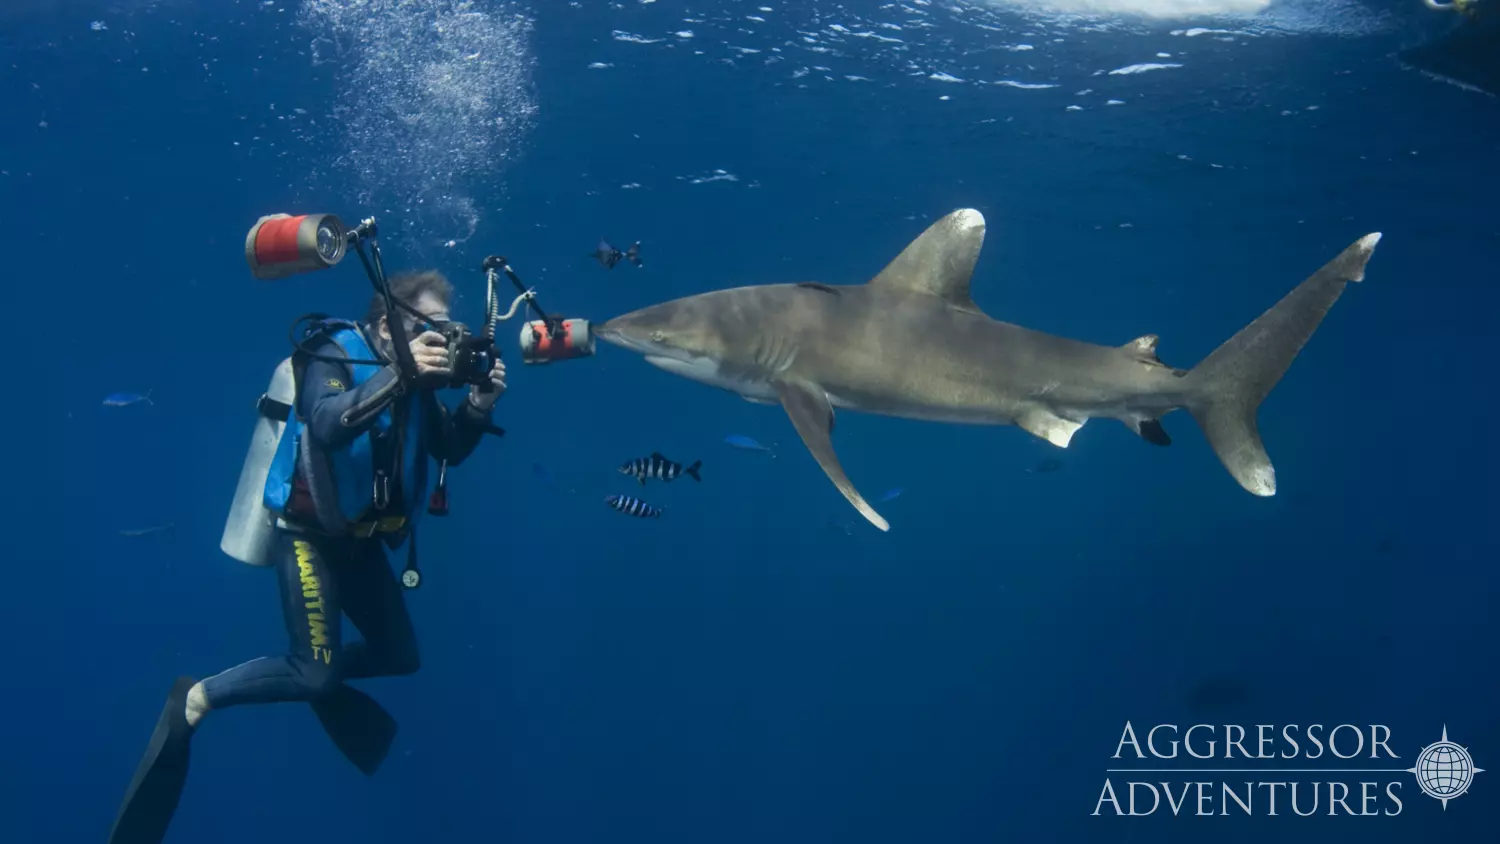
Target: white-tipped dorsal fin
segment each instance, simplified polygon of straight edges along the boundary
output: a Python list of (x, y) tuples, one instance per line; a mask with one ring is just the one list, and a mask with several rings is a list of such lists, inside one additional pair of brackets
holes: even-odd
[(960, 209), (950, 213), (931, 225), (914, 240), (871, 281), (871, 285), (894, 291), (923, 293), (940, 297), (956, 308), (976, 313), (982, 313), (972, 300), (970, 292), (971, 277), (983, 243), (986, 228), (983, 215), (975, 209)]
[(1148, 334), (1137, 338), (1125, 344), (1123, 348), (1141, 357), (1154, 360), (1157, 356), (1158, 335)]
[[(1158, 357), (1157, 349), (1159, 339), (1157, 335), (1149, 334), (1137, 338), (1119, 347), (1139, 361), (1150, 366), (1167, 367)], [(1185, 374), (1181, 371), (1173, 369), (1174, 373)]]

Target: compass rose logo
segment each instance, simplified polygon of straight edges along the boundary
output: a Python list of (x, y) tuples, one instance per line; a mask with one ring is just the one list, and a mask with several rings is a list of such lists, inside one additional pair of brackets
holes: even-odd
[(1445, 811), (1448, 801), (1463, 795), (1471, 785), (1474, 775), (1484, 770), (1475, 767), (1473, 759), (1467, 749), (1449, 740), (1445, 725), (1440, 740), (1423, 748), (1414, 766), (1406, 771), (1415, 775), (1418, 784), (1423, 793), (1441, 801)]

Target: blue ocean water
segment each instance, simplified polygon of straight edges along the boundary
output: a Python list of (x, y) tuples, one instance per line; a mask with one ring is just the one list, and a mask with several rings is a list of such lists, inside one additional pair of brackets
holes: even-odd
[[(611, 345), (592, 358), (527, 368), (504, 326), (511, 380), (495, 416), (508, 431), (452, 473), (452, 516), (422, 533), (425, 586), (407, 596), (424, 656), (419, 675), (363, 683), (402, 723), (392, 756), (372, 779), (345, 763), (301, 704), (211, 713), (194, 739), (193, 771), (167, 841), (870, 842), (1392, 840), (1494, 835), (1492, 772), (1442, 809), (1408, 773), (1285, 773), (1281, 767), (1406, 769), (1444, 732), (1500, 771), (1494, 573), (1494, 269), (1500, 106), (1492, 96), (1405, 67), (1399, 53), (1458, 24), (1416, 2), (1008, 2), (273, 0), (13, 0), (0, 9), (0, 226), (15, 347), (5, 519), (12, 575), (0, 603), (11, 655), (4, 687), (0, 841), (103, 841), (174, 676), (203, 676), (286, 646), (274, 576), (228, 559), (217, 547), (261, 394), (301, 313), (362, 314), (371, 289), (357, 262), (272, 283), (249, 276), (242, 238), (262, 214), (316, 212), (377, 218), (390, 268), (440, 268), (460, 289), (456, 317), (481, 322), (484, 256), (504, 254), (549, 309), (598, 320), (680, 296), (750, 283), (865, 281), (943, 213), (971, 206), (989, 223), (973, 297), (994, 318), (1101, 344), (1157, 333), (1164, 361), (1188, 368), (1361, 235), (1384, 233), (1363, 284), (1352, 284), (1260, 411), (1260, 430), (1279, 474), (1274, 498), (1251, 497), (1227, 475), (1186, 413), (1165, 418), (1174, 445), (1156, 449), (1107, 419), (1086, 426), (1063, 451), (1014, 428), (964, 427), (839, 412), (834, 442), (851, 478), (892, 522), (889, 534), (871, 528), (825, 479), (782, 411), (674, 377)], [(1399, 759), (1178, 760), (1190, 773), (1110, 773), (1126, 725), (1222, 725), (1263, 725), (1385, 725)], [(1218, 781), (1330, 782), (1379, 782), (1373, 817), (1277, 812), (1225, 803)], [(1133, 818), (1098, 810), (1106, 783), (1214, 781), (1206, 817), (1195, 802)], [(638, 487), (614, 467), (654, 451), (702, 466), (703, 481)], [(604, 269), (588, 256), (601, 235), (622, 248), (639, 239), (645, 266)], [(668, 510), (661, 520), (632, 520), (604, 506), (609, 493), (640, 495)], [(727, 435), (753, 436), (777, 456), (730, 448)], [(152, 401), (106, 407), (123, 390)]]

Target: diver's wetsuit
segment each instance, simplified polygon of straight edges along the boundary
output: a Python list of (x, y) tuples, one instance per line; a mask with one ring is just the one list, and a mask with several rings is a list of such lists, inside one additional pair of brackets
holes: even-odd
[[(315, 700), (335, 690), (342, 680), (413, 673), (419, 666), (418, 648), (399, 582), (387, 561), (379, 537), (359, 538), (278, 529), (276, 553), (279, 583), (290, 646), (287, 655), (252, 660), (202, 681), (210, 709), (219, 709), (240, 704)], [(307, 422), (305, 448), (325, 452), (342, 448), (371, 427), (377, 410), (395, 401), (429, 401), (430, 421), (421, 446), (434, 458), (458, 465), (474, 451), (490, 422), (488, 412), (479, 411), (465, 398), (458, 413), (449, 413), (430, 392), (418, 391), (396, 398), (392, 390), (398, 373), (394, 365), (385, 367), (352, 391), (344, 386), (353, 382), (347, 364), (309, 359), (300, 384), (297, 413)], [(314, 531), (318, 530), (301, 461), (288, 514), (300, 508)], [(388, 397), (363, 414), (362, 424), (345, 425), (345, 413), (384, 391)], [(341, 611), (360, 630), (365, 640), (341, 647)], [(323, 355), (338, 356), (337, 346), (329, 341), (312, 348)], [(391, 444), (376, 440), (377, 453), (389, 452)], [(390, 512), (403, 513), (400, 502), (393, 502)]]

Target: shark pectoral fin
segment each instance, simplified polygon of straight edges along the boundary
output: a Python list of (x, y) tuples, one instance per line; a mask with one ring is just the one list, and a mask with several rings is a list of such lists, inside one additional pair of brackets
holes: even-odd
[(882, 531), (889, 531), (889, 525), (859, 493), (843, 470), (832, 445), (833, 409), (824, 391), (814, 385), (801, 382), (777, 381), (773, 382), (785, 410), (804, 443), (820, 466), (839, 491), (865, 518)]
[(910, 293), (924, 293), (942, 298), (952, 307), (976, 314), (983, 314), (972, 299), (970, 289), (972, 275), (984, 240), (986, 226), (984, 216), (976, 209), (960, 209), (950, 213), (934, 223), (913, 241), (874, 278), (869, 282), (870, 286)]
[(1037, 406), (1015, 418), (1016, 425), (1024, 430), (1061, 448), (1067, 448), (1073, 435), (1084, 424), (1063, 418), (1043, 407)]

